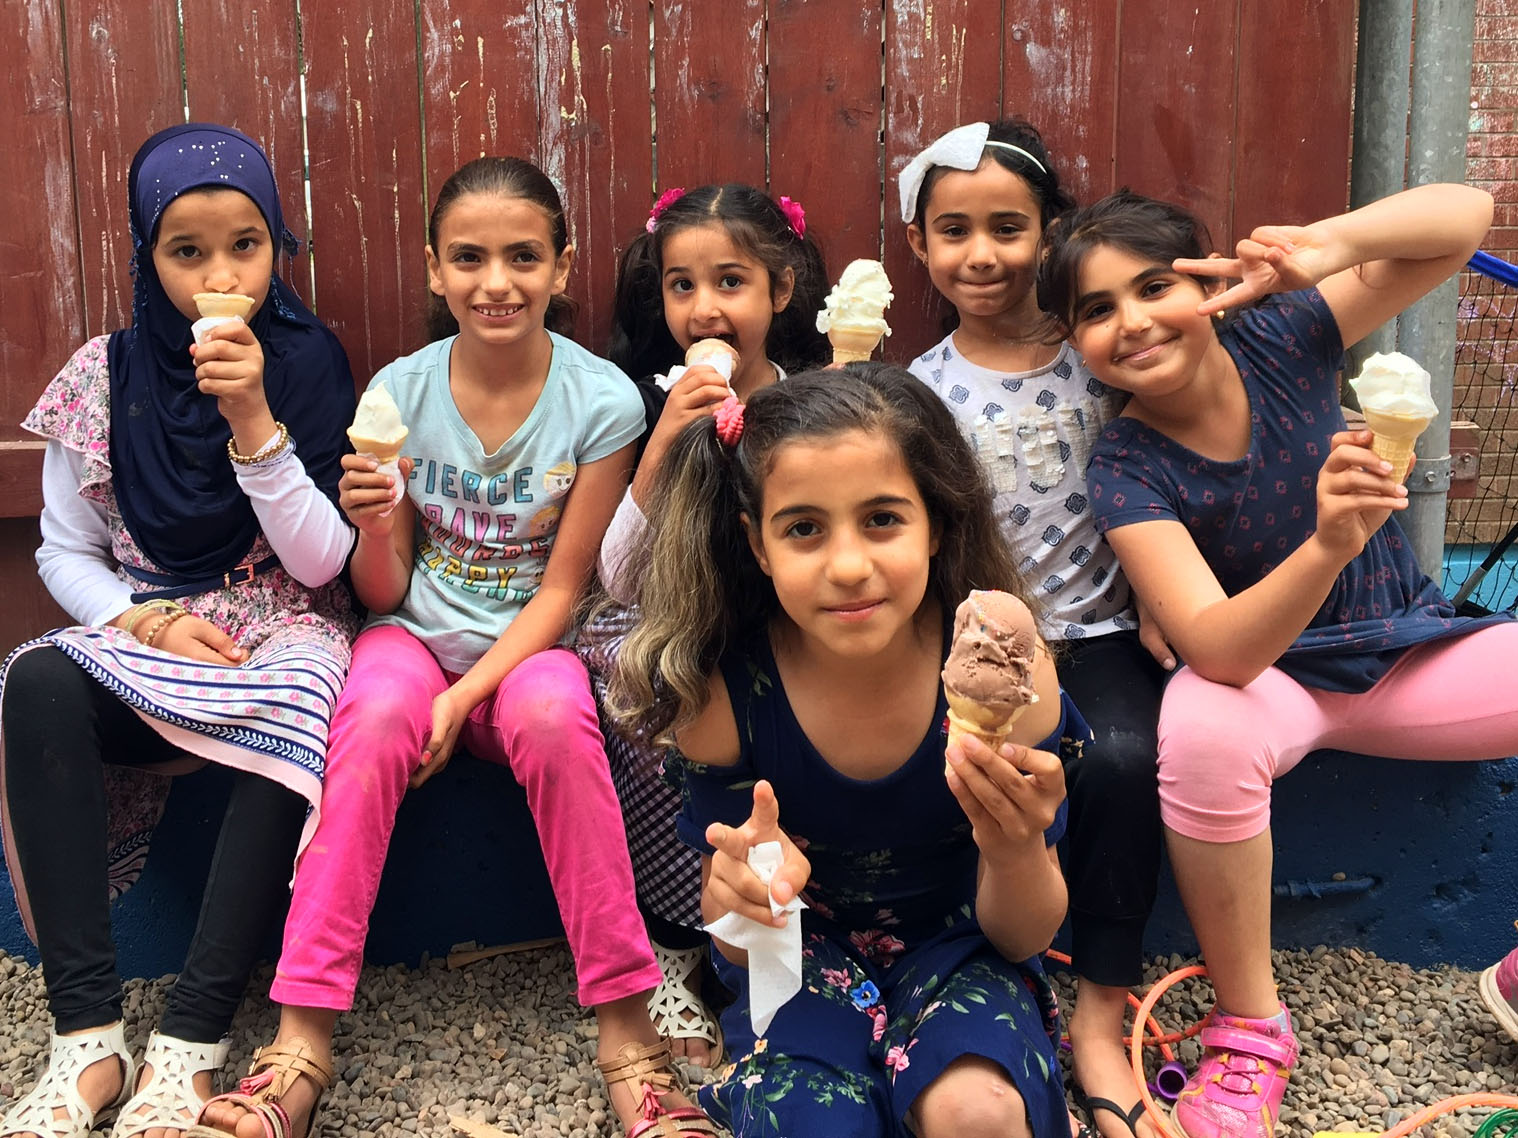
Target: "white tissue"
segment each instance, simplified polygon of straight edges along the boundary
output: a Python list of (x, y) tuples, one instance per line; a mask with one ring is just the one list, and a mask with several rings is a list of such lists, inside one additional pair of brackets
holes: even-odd
[(192, 336), (196, 345), (203, 345), (210, 331), (219, 325), (229, 322), (244, 322), (241, 317), (233, 315), (231, 316), (214, 316), (202, 317), (194, 321), (191, 326)]
[[(776, 1013), (802, 986), (801, 920), (793, 915), (781, 929), (729, 911), (704, 928), (710, 935), (748, 953), (750, 1014), (754, 1035), (762, 1038)], [(762, 842), (751, 848), (747, 860), (750, 868), (767, 886), (784, 859), (780, 842)], [(772, 915), (793, 914), (806, 907), (798, 896), (782, 906), (770, 894)]]
[[(392, 513), (406, 493), (406, 480), (402, 477), (399, 464), (399, 459), (392, 461), (379, 463), (375, 473), (386, 475), (392, 478), (393, 482), (391, 490), (391, 504), (385, 509), (380, 512), (378, 516), (385, 517)], [(379, 457), (371, 455), (369, 457)]]
[[(666, 375), (654, 375), (654, 383), (667, 393), (690, 369), (688, 365), (680, 364), (672, 367)], [(699, 365), (715, 369), (729, 385), (729, 393), (734, 394), (731, 387), (731, 382), (733, 367), (733, 359), (730, 355), (714, 358)]]
[[(393, 480), (390, 495), (391, 500), (389, 505), (376, 516), (385, 517), (392, 513), (406, 493), (406, 481), (401, 474), (398, 456), (395, 460), (387, 462), (379, 462), (375, 473), (388, 476)], [(359, 456), (377, 460), (379, 456), (371, 452), (358, 452)]]

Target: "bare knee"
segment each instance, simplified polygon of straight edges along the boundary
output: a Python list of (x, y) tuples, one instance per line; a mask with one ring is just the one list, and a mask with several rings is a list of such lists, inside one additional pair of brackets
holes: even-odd
[(920, 1093), (910, 1112), (917, 1134), (922, 1138), (1032, 1138), (1024, 1100), (999, 1064), (978, 1056), (965, 1056), (952, 1063)]

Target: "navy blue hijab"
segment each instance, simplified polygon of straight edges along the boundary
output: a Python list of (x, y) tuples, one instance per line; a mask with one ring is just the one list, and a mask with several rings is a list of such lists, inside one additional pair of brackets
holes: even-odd
[[(173, 200), (191, 190), (215, 187), (240, 190), (258, 206), (278, 250), (294, 255), (299, 244), (285, 227), (272, 169), (259, 144), (237, 130), (213, 124), (192, 123), (159, 131), (139, 149), (130, 167), (128, 186), (134, 281), (132, 325), (110, 337), (110, 450), (114, 490), (127, 531), (152, 562), (189, 582), (219, 576), (241, 563), (261, 530), (250, 503), (240, 489), (226, 449), (232, 434), (213, 397), (197, 390), (189, 320), (171, 303), (156, 273), (152, 253), (162, 213)], [(347, 358), (338, 340), (276, 274), (265, 300), (249, 323), (264, 352), (264, 390), (273, 417), (287, 426), (308, 475), (335, 502), (342, 455), (347, 446), (345, 431), (355, 410), (355, 390)]]

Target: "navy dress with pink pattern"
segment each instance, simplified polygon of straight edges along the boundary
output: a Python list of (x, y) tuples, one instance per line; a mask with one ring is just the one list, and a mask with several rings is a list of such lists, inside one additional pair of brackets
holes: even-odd
[[(973, 915), (978, 855), (968, 820), (943, 779), (947, 705), (940, 690), (933, 726), (903, 766), (879, 780), (855, 780), (834, 769), (807, 739), (784, 693), (770, 646), (763, 638), (725, 656), (721, 666), (739, 730), (740, 761), (722, 768), (682, 760), (684, 804), (677, 826), (684, 841), (706, 854), (705, 828), (714, 821), (738, 825), (748, 817), (755, 780), (768, 779), (775, 789), (786, 831), (811, 861), (812, 876), (803, 895), (803, 987), (776, 1015), (763, 1039), (753, 1037), (747, 995), (747, 972), (714, 953), (720, 977), (739, 997), (722, 1016), (728, 1051), (740, 1058), (699, 1094), (703, 1108), (738, 1135), (907, 1136), (905, 1117), (920, 1092), (959, 1057), (978, 1055), (1001, 1065), (1026, 1102), (1035, 1138), (1067, 1138), (1069, 1125), (1055, 1052), (1060, 1020), (1052, 989), (1038, 960), (1008, 961), (987, 941)], [(1091, 732), (1066, 697), (1060, 728), (1039, 746), (1058, 753), (1087, 746)], [(1045, 838), (1052, 845), (1064, 831), (1064, 805)]]

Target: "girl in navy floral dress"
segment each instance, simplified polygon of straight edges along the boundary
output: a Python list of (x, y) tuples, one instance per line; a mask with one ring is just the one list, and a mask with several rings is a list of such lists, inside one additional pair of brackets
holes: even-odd
[[(703, 853), (703, 912), (709, 921), (732, 912), (770, 924), (802, 920), (802, 984), (758, 1039), (752, 1031), (746, 954), (719, 941), (719, 972), (739, 996), (722, 1020), (736, 1062), (702, 1093), (702, 1105), (738, 1135), (1009, 1135), (1063, 1138), (1070, 1133), (1054, 1049), (1058, 1015), (1038, 959), (1063, 918), (1067, 894), (1051, 847), (1065, 826), (1061, 751), (1082, 746), (1089, 733), (1060, 690), (1049, 653), (1040, 645), (1033, 677), (1040, 695), (998, 753), (973, 740), (946, 750), (946, 705), (939, 680), (953, 607), (972, 588), (1022, 589), (976, 464), (944, 404), (903, 369), (856, 363), (838, 371), (806, 374), (754, 394), (736, 427), (724, 416), (694, 421), (674, 443), (650, 502), (650, 538), (636, 553), (641, 621), (629, 634), (612, 676), (609, 707), (634, 729), (674, 740), (685, 759), (683, 837)], [(784, 860), (767, 887), (745, 861), (751, 847), (779, 841)], [(809, 907), (795, 917), (771, 918), (770, 899), (784, 905), (800, 892)]]

